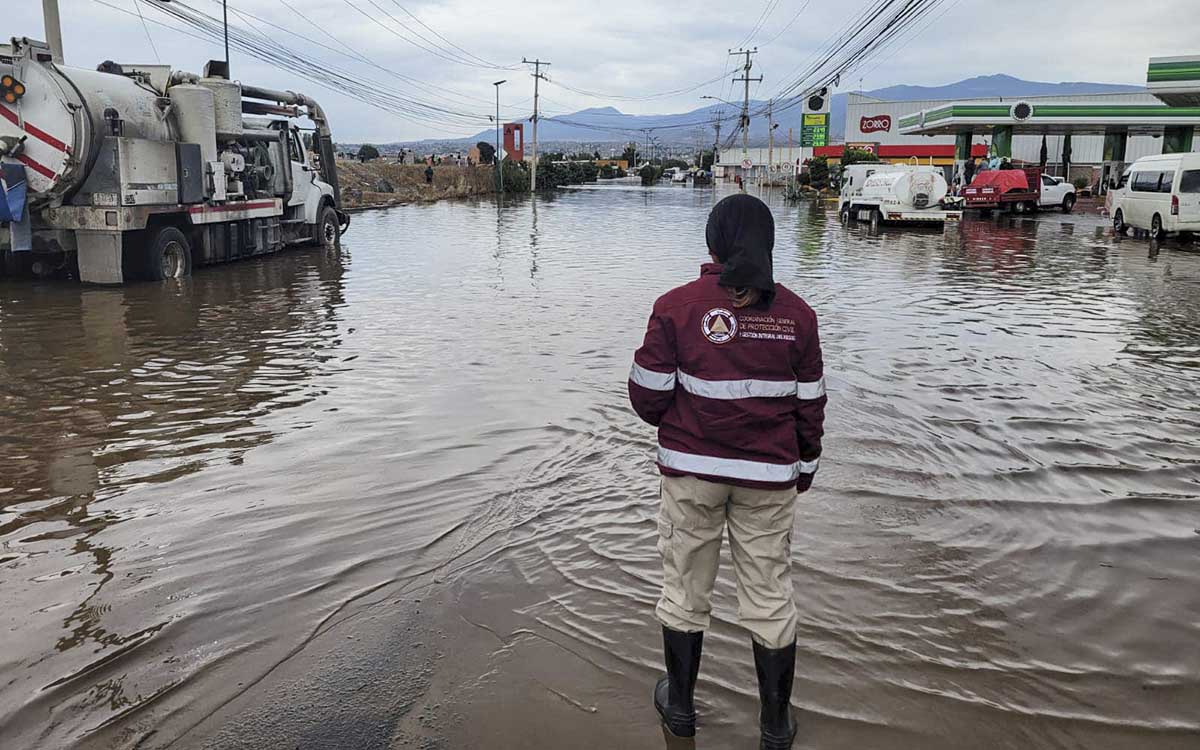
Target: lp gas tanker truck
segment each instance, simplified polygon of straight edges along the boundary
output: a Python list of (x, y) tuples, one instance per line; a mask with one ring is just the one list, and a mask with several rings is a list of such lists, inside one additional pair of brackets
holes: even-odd
[(939, 223), (961, 220), (961, 202), (948, 196), (948, 185), (941, 167), (909, 164), (898, 165), (875, 163), (860, 163), (847, 166), (843, 174), (839, 203), (840, 219), (844, 225), (853, 220), (870, 222), (873, 232), (884, 222)]
[[(210, 61), (201, 75), (172, 70), (169, 66), (104, 63), (95, 71), (56, 64), (48, 45), (21, 37), (0, 48), (0, 165), (5, 175), (0, 210), (10, 231), (0, 233), (4, 266), (44, 275), (65, 274), (90, 283), (117, 284), (136, 279), (158, 280), (188, 276), (193, 267), (276, 251), (287, 245), (307, 243), (333, 246), (350, 221), (341, 208), (331, 130), (322, 108), (308, 96), (230, 81), (224, 61)], [(311, 154), (293, 120), (303, 115), (315, 124)]]

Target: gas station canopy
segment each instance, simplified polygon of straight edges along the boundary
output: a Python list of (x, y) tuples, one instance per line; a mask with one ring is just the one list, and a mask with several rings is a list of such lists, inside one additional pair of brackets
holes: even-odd
[(1147, 74), (1147, 91), (1164, 103), (1075, 102), (1015, 99), (1010, 102), (981, 103), (977, 102), (952, 103), (900, 118), (899, 131), (905, 135), (962, 135), (968, 133), (987, 133), (996, 128), (1004, 128), (1014, 135), (1037, 135), (1106, 134), (1119, 133), (1158, 135), (1166, 130), (1189, 130), (1200, 125), (1200, 55), (1150, 58)]
[(1167, 104), (1178, 107), (1200, 107), (1200, 55), (1150, 58), (1147, 74), (1147, 89)]
[(1021, 100), (1015, 100), (1011, 103), (982, 104), (950, 104), (900, 118), (899, 129), (903, 135), (953, 135), (966, 132), (987, 133), (996, 127), (1011, 127), (1014, 135), (1069, 134), (1102, 134), (1118, 130), (1134, 134), (1142, 133), (1149, 134), (1161, 133), (1165, 127), (1200, 127), (1200, 106), (1173, 107), (1168, 105), (1138, 104), (1106, 104), (1032, 103)]

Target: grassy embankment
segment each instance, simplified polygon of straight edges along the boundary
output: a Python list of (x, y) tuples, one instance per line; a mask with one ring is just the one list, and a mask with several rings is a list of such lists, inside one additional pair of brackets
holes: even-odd
[(433, 184), (427, 184), (425, 178), (425, 165), (405, 165), (381, 159), (364, 162), (339, 160), (337, 165), (344, 206), (350, 209), (377, 207), (413, 202), (429, 202), (491, 193), (495, 190), (492, 166), (434, 166)]

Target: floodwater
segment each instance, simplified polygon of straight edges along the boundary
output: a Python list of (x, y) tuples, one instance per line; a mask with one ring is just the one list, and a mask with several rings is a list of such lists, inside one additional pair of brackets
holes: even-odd
[[(410, 206), (357, 215), (340, 252), (306, 250), (200, 271), (184, 282), (101, 290), (62, 283), (0, 282), (0, 744), (2, 748), (656, 748), (665, 745), (649, 697), (662, 660), (652, 610), (660, 579), (655, 543), (654, 435), (627, 408), (624, 379), (654, 297), (697, 274), (713, 190), (609, 185), (498, 207), (489, 201)], [(841, 229), (830, 211), (773, 200), (777, 217), (776, 276), (808, 299), (820, 315), (830, 393), (825, 454), (814, 490), (801, 497), (793, 540), (800, 627), (795, 703), (801, 726), (798, 749), (1196, 748), (1200, 743), (1200, 251), (1113, 237), (1098, 217), (999, 218), (943, 231)], [(756, 748), (756, 693), (749, 638), (737, 625), (729, 565), (720, 575), (698, 692), (701, 748)]]

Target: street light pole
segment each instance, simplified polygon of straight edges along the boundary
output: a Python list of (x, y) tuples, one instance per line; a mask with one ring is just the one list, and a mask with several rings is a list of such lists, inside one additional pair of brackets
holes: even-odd
[(496, 119), (495, 152), (493, 162), (497, 177), (497, 193), (503, 193), (503, 183), (502, 164), (500, 146), (500, 105), (499, 101), (500, 93), (500, 86), (506, 82), (506, 79), (492, 83), (494, 84), (496, 95)]

